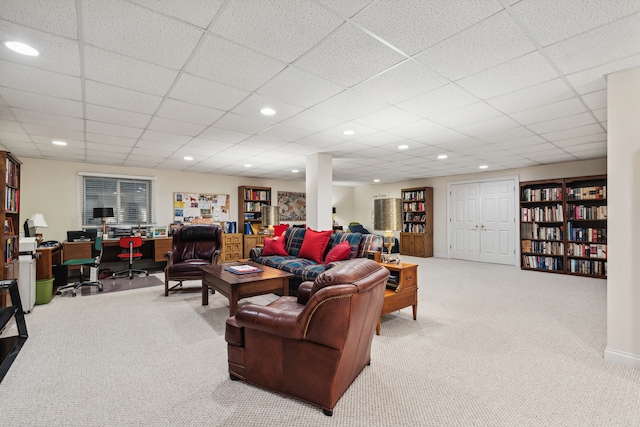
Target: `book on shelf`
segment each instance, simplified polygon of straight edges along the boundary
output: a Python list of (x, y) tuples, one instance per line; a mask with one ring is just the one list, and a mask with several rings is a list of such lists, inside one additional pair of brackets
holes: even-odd
[(237, 265), (233, 266), (225, 267), (224, 270), (231, 272), (235, 274), (246, 274), (262, 272), (263, 270), (254, 266), (248, 265), (244, 264), (246, 265)]

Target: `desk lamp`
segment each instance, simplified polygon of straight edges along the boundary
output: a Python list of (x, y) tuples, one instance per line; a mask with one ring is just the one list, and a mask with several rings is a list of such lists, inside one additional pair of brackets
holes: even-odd
[(273, 237), (274, 231), (273, 225), (279, 225), (279, 211), (278, 206), (272, 206), (266, 205), (261, 207), (261, 217), (262, 225), (267, 228), (267, 234)]
[(97, 207), (99, 208), (93, 208), (93, 218), (101, 218), (102, 228), (102, 235), (104, 239), (106, 235), (106, 218), (114, 217), (114, 212), (113, 208)]
[(394, 236), (393, 231), (401, 230), (402, 226), (401, 218), (402, 206), (402, 199), (395, 199), (390, 198), (386, 199), (374, 199), (374, 230), (385, 230), (384, 239), (384, 245), (387, 247), (389, 260), (391, 259), (391, 249), (394, 244)]
[(30, 221), (30, 225), (36, 232), (35, 234), (38, 245), (42, 244), (43, 238), (42, 234), (38, 233), (36, 229), (39, 228), (47, 228), (48, 226), (44, 217), (43, 213), (36, 213), (31, 216)]

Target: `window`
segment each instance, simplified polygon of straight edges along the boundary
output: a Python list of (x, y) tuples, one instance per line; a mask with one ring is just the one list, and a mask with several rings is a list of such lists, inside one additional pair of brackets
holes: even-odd
[(144, 225), (155, 224), (156, 219), (155, 208), (155, 177), (147, 177), (101, 174), (82, 172), (78, 173), (78, 187), (80, 216), (82, 221), (82, 227), (100, 226), (102, 218), (93, 218), (93, 208), (100, 207), (114, 207), (114, 218), (108, 218), (106, 223), (130, 226), (140, 224)]

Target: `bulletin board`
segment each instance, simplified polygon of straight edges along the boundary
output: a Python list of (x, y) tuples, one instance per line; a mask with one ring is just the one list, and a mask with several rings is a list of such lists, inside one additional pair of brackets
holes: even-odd
[(184, 192), (175, 192), (173, 198), (174, 218), (174, 222), (179, 222), (183, 224), (198, 223), (221, 222), (230, 220), (230, 200), (229, 195), (223, 194), (190, 193)]

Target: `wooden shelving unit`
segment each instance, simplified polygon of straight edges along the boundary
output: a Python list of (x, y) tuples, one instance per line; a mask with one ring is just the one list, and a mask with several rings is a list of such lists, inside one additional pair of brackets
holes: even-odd
[(267, 205), (271, 205), (271, 187), (241, 186), (238, 189), (238, 201), (239, 205), (238, 210), (239, 214), (238, 219), (238, 231), (244, 233), (245, 229), (245, 224), (261, 224), (261, 207)]
[(573, 274), (602, 278), (606, 278), (607, 250), (606, 237), (607, 231), (606, 175), (525, 182), (520, 183), (521, 261), (521, 268), (549, 272)]
[(19, 234), (21, 225), (19, 216), (20, 202), (20, 182), (21, 162), (9, 152), (4, 151), (0, 151), (0, 176), (5, 176), (5, 183), (2, 195), (3, 202), (0, 211), (0, 223), (5, 224), (0, 230), (0, 239), (3, 243), (2, 248), (2, 258), (0, 261), (0, 280), (18, 279)]
[(402, 220), (403, 228), (400, 234), (400, 254), (403, 255), (423, 257), (429, 257), (433, 256), (433, 187), (419, 187), (417, 188), (409, 188), (401, 190), (402, 205)]

